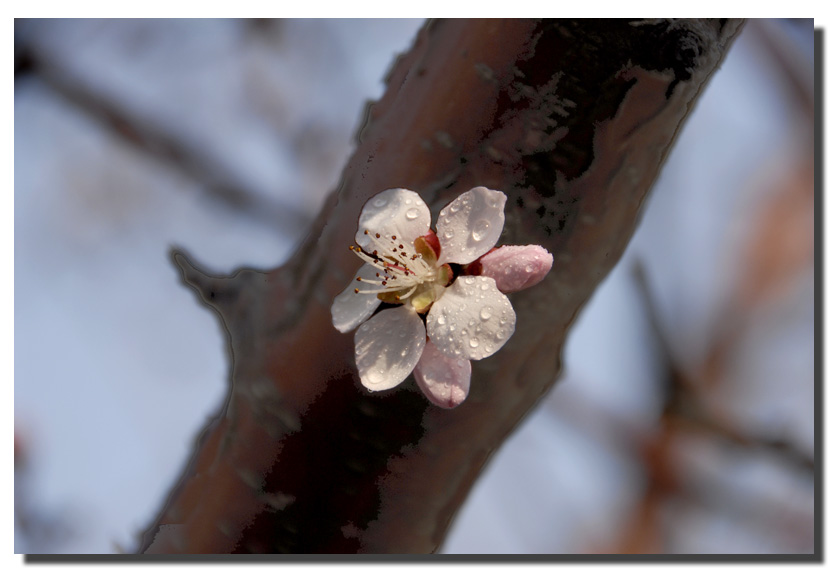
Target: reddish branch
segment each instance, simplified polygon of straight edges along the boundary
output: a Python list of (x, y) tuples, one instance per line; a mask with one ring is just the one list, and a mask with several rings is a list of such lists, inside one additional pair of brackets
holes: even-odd
[[(684, 119), (741, 26), (735, 21), (630, 22), (606, 21), (453, 20), (432, 22), (421, 31), (412, 49), (390, 72), (386, 96), (369, 110), (357, 150), (304, 245), (286, 265), (269, 273), (243, 269), (228, 277), (206, 275), (179, 252), (174, 256), (185, 281), (218, 313), (227, 331), (232, 360), (231, 385), (224, 407), (201, 436), (191, 460), (155, 522), (146, 531), (140, 550), (147, 553), (264, 552), (433, 552), (439, 547), (449, 524), (489, 456), (554, 382), (567, 328), (582, 305), (620, 257), (634, 229), (640, 207)], [(511, 298), (517, 314), (517, 332), (498, 354), (474, 364), (471, 391), (465, 404), (448, 411), (429, 405), (410, 379), (392, 392), (370, 394), (360, 385), (354, 365), (353, 335), (340, 335), (331, 325), (329, 306), (359, 265), (349, 251), (362, 203), (376, 192), (396, 186), (419, 191), (435, 212), (458, 194), (479, 184), (507, 193), (507, 222), (501, 243), (543, 245), (556, 256), (553, 271), (541, 285)]]

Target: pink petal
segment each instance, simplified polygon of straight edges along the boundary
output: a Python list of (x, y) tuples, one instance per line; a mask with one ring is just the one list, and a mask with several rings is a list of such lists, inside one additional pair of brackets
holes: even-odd
[[(412, 245), (417, 237), (427, 234), (430, 228), (431, 216), (429, 209), (417, 193), (409, 190), (399, 188), (386, 190), (368, 200), (361, 211), (355, 240), (359, 246), (370, 253), (376, 249), (381, 255), (388, 253), (390, 249), (400, 243)], [(395, 243), (391, 238), (394, 234), (396, 238)]]
[(471, 365), (468, 359), (452, 359), (442, 354), (431, 341), (427, 342), (420, 360), (416, 366), (413, 373), (415, 380), (427, 398), (434, 404), (443, 408), (453, 408), (465, 400), (469, 391), (471, 375)]
[(493, 278), (496, 282), (498, 289), (505, 293), (514, 292), (528, 288), (540, 282), (551, 269), (553, 262), (553, 256), (542, 247), (537, 245), (528, 245), (524, 246), (502, 246), (481, 257), (479, 261), (481, 265), (481, 275)]
[(430, 340), (446, 357), (478, 360), (490, 356), (500, 349), (512, 335), (515, 329), (516, 315), (507, 297), (497, 289), (495, 281), (491, 278), (480, 276), (459, 276), (432, 306), (427, 317), (427, 332)]
[(477, 187), (462, 194), (441, 210), (436, 226), (436, 233), (441, 245), (441, 253), (439, 264), (447, 263), (468, 264), (491, 249), (499, 239), (504, 225), (504, 208), (507, 197), (502, 192), (481, 187)]
[(426, 341), (424, 324), (414, 309), (406, 305), (381, 311), (360, 326), (355, 335), (355, 345), (356, 363), (361, 381), (369, 391), (378, 391), (390, 389), (401, 383), (413, 370), (421, 357)]

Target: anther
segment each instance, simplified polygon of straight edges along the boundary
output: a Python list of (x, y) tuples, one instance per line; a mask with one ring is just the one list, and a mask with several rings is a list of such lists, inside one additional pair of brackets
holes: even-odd
[(357, 288), (355, 288), (354, 291), (357, 295), (359, 293), (359, 289)]
[(381, 282), (382, 284), (382, 285), (386, 286), (387, 284), (387, 283), (385, 280)]
[(392, 240), (396, 240), (397, 239), (396, 235), (392, 235)]
[(369, 231), (368, 233), (368, 229), (366, 229), (365, 231), (364, 229), (364, 234), (367, 235), (368, 235)]
[(362, 281), (362, 277), (359, 277), (359, 276), (355, 279), (358, 281)]
[(399, 249), (403, 249), (405, 247), (401, 244), (397, 247), (399, 247)]
[(380, 238), (382, 236), (378, 233), (374, 234), (376, 235), (376, 238)]

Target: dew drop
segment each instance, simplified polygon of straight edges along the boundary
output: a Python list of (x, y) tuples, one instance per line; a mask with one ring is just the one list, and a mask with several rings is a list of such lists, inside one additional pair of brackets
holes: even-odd
[(407, 205), (411, 205), (412, 202), (411, 198), (406, 198), (405, 203)]
[(406, 214), (407, 219), (412, 220), (416, 219), (420, 214), (419, 210), (415, 208), (411, 208), (406, 212), (405, 216)]
[(492, 353), (493, 351), (493, 347), (489, 344), (488, 343), (485, 347), (485, 351), (488, 353)]
[(472, 336), (469, 340), (469, 344), (471, 348), (475, 348), (478, 347), (479, 343), (479, 341), (477, 338), (473, 337)]
[(465, 283), (468, 285), (472, 285), (475, 281), (475, 277), (471, 276), (468, 276), (464, 278)]
[(486, 306), (481, 309), (480, 314), (480, 318), (485, 321), (490, 319), (492, 316), (492, 308), (488, 306)]
[(468, 324), (469, 326), (473, 326), (475, 323), (476, 322), (472, 319), (471, 318)]
[(456, 330), (456, 325), (452, 324), (449, 328), (450, 331), (453, 332)]
[(387, 199), (383, 197), (376, 197), (373, 201), (373, 205), (378, 208), (383, 207), (388, 203)]
[(525, 268), (525, 272), (530, 273), (533, 271), (533, 267), (531, 265), (527, 265)]
[(370, 372), (367, 376), (367, 381), (372, 384), (376, 384), (380, 382), (382, 379), (382, 375), (383, 374), (378, 371), (370, 371)]
[(486, 233), (490, 226), (489, 220), (482, 219), (475, 223), (472, 229), (472, 237), (474, 241), (481, 241), (485, 237)]
[(446, 317), (442, 315), (440, 315), (437, 320), (438, 325), (442, 325), (446, 324)]
[(443, 237), (448, 240), (454, 237), (454, 231), (452, 230), (448, 230), (444, 232), (443, 233)]
[(461, 208), (461, 207), (456, 201), (449, 206), (450, 213), (454, 214), (458, 212)]
[(496, 338), (499, 340), (503, 340), (505, 336), (504, 332), (500, 330), (496, 333)]
[(462, 359), (457, 359), (456, 362), (456, 366), (459, 366), (457, 367), (462, 368), (464, 365), (464, 360)]

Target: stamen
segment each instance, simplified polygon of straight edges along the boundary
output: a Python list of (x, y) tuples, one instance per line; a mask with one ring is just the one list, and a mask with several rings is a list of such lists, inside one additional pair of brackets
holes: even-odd
[(418, 286), (413, 286), (409, 291), (399, 298), (400, 300), (404, 300), (410, 296), (416, 291), (417, 287)]

